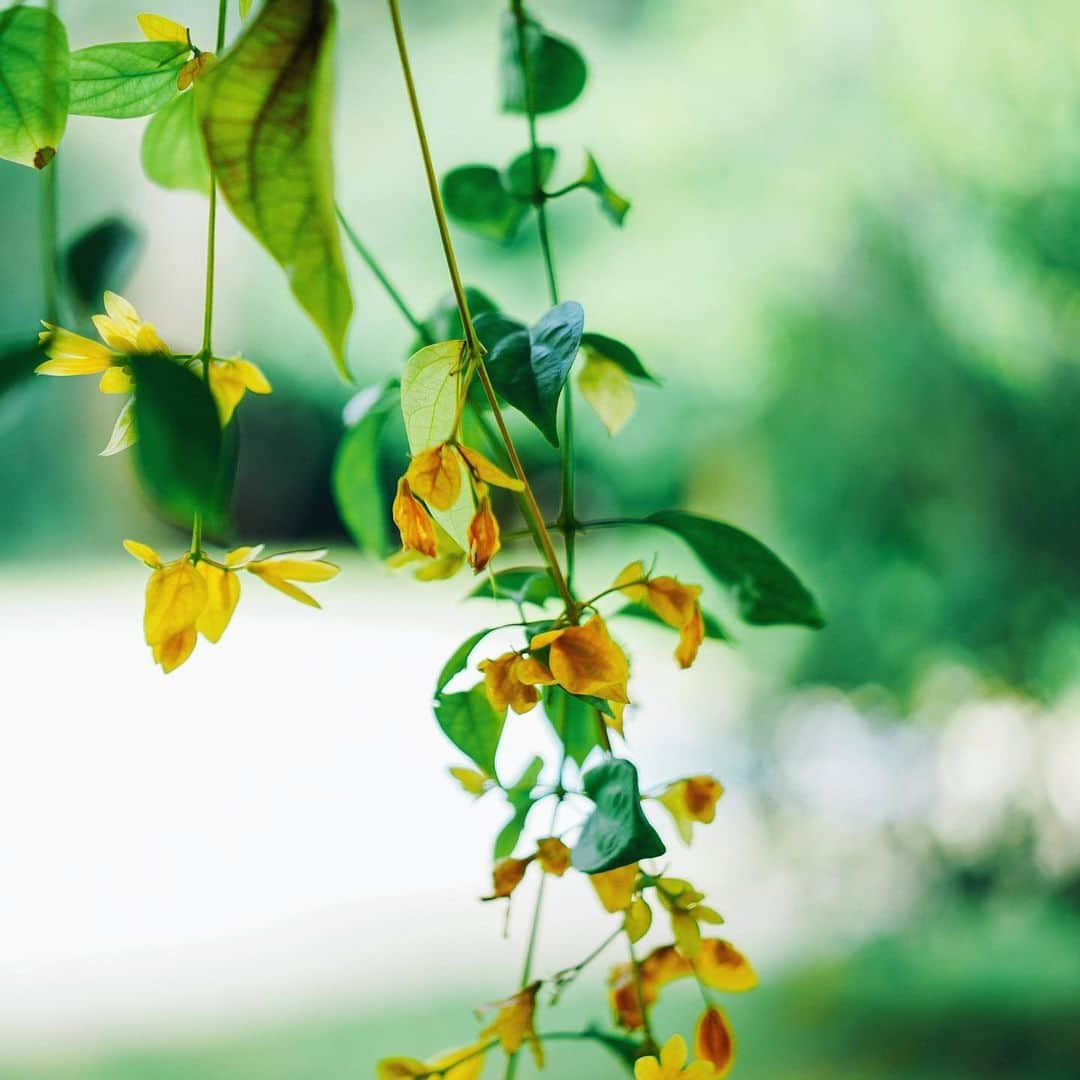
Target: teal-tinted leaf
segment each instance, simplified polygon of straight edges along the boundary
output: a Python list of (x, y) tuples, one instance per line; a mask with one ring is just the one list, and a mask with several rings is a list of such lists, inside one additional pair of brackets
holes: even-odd
[(629, 201), (617, 193), (608, 185), (591, 153), (587, 153), (586, 167), (580, 180), (581, 185), (595, 193), (598, 197), (602, 211), (617, 225), (621, 226), (631, 205)]
[(222, 192), (236, 216), (286, 270), (294, 296), (323, 333), (343, 374), (348, 375), (344, 357), (345, 334), (354, 309), (335, 214), (331, 139), (332, 83), (331, 51), (336, 12), (330, 0), (267, 0), (230, 51), (195, 84), (196, 102), (210, 160)]
[(692, 513), (668, 510), (652, 514), (643, 521), (672, 531), (688, 544), (709, 572), (732, 591), (740, 617), (750, 624), (762, 625), (793, 624), (818, 629), (824, 626), (824, 620), (813, 597), (790, 568), (762, 543), (739, 529)]
[(152, 181), (167, 189), (190, 190), (205, 194), (209, 192), (211, 179), (209, 163), (196, 112), (194, 93), (183, 93), (160, 109), (151, 120), (144, 131), (141, 150), (141, 160), (144, 173)]
[(449, 694), (443, 692), (436, 697), (434, 709), (437, 722), (450, 741), (470, 759), (486, 775), (495, 776), (495, 758), (505, 719), (505, 712), (499, 713), (491, 705), (482, 681), (468, 691)]
[(590, 874), (601, 873), (643, 859), (659, 857), (666, 852), (665, 846), (641, 809), (637, 771), (630, 761), (612, 758), (589, 770), (583, 778), (585, 792), (595, 805), (595, 809), (586, 821), (577, 844), (572, 853), (572, 865), (580, 871)]
[(83, 307), (99, 310), (105, 290), (122, 291), (133, 270), (139, 254), (140, 236), (134, 227), (124, 219), (115, 217), (106, 219), (89, 227), (72, 241), (65, 254), (65, 264), (68, 283), (73, 296)]
[(486, 362), (494, 386), (503, 397), (536, 425), (553, 446), (559, 446), (556, 424), (559, 397), (579, 348), (585, 315), (579, 303), (567, 301), (551, 309), (524, 334), (523, 330), (512, 332), (501, 338), (491, 351)]
[(210, 504), (206, 511), (206, 528), (209, 533), (224, 534), (230, 532), (231, 512), (240, 452), (240, 423), (235, 413), (221, 433), (221, 444), (214, 486), (210, 498)]
[(520, 567), (503, 570), (489, 575), (469, 594), (470, 598), (504, 599), (520, 604), (529, 603), (540, 607), (548, 600), (557, 596), (558, 591), (547, 569), (543, 567)]
[[(524, 113), (531, 111), (541, 114), (557, 111), (573, 103), (583, 91), (587, 76), (586, 64), (579, 51), (569, 42), (547, 33), (535, 20), (526, 15), (520, 35), (514, 14), (508, 13), (503, 17), (500, 72), (502, 107), (505, 111)], [(522, 67), (522, 43), (524, 47), (525, 68), (528, 72), (528, 86)]]
[(468, 165), (453, 169), (444, 176), (441, 185), (442, 198), (447, 212), (456, 223), (479, 234), (498, 241), (506, 241), (512, 237), (528, 211), (528, 205), (510, 194), (503, 185), (502, 178), (498, 170), (488, 165)]
[(524, 332), (527, 338), (528, 326), (498, 311), (493, 310), (479, 315), (474, 319), (474, 327), (485, 349), (490, 353), (506, 338), (513, 334)]
[(12, 388), (26, 379), (33, 373), (36, 366), (43, 361), (44, 357), (40, 348), (29, 346), (13, 346), (0, 349), (0, 398)]
[(471, 635), (453, 652), (444, 665), (439, 675), (436, 687), (436, 697), (440, 694), (456, 675), (465, 670), (471, 653), (482, 640), (493, 632), (494, 628), (486, 628)]
[(345, 407), (344, 416), (347, 427), (336, 452), (332, 473), (332, 487), (336, 505), (347, 530), (360, 549), (381, 558), (388, 548), (388, 528), (384, 498), (379, 483), (379, 445), (382, 432), (389, 417), (398, 403), (400, 393), (397, 379), (367, 388), (354, 396)]
[[(530, 202), (533, 198), (536, 188), (533, 169), (532, 153), (530, 149), (517, 156), (507, 167), (503, 175), (503, 181), (508, 192), (518, 200)], [(557, 157), (556, 149), (549, 147), (537, 147), (537, 155), (539, 170), (539, 184), (541, 191), (549, 179)]]
[(66, 127), (69, 104), (69, 49), (66, 29), (56, 15), (44, 9), (19, 4), (0, 12), (0, 157), (37, 169), (44, 168), (55, 154)]
[(497, 836), (494, 849), (494, 856), (496, 860), (510, 856), (515, 848), (527, 821), (528, 816), (535, 802), (531, 794), (543, 767), (542, 758), (534, 757), (516, 782), (506, 790), (506, 798), (512, 810), (512, 816)]
[(646, 370), (634, 351), (622, 342), (605, 335), (593, 332), (584, 332), (581, 337), (581, 350), (587, 354), (593, 354), (596, 358), (614, 363), (632, 377), (658, 385), (659, 381)]
[[(426, 338), (416, 340), (410, 350), (410, 355), (426, 345), (441, 341), (463, 339), (464, 332), (455, 297), (452, 293), (443, 296), (434, 309), (422, 323)], [(487, 313), (498, 311), (498, 305), (480, 290), (471, 286), (465, 286), (465, 292), (471, 315), (475, 319)]]
[(214, 511), (221, 446), (221, 432), (216, 406), (204, 382), (177, 362), (160, 355), (134, 355), (128, 360), (136, 383), (134, 415), (138, 435), (136, 457), (140, 473), (151, 496), (170, 514), (185, 520), (196, 512)]
[(581, 698), (568, 693), (558, 686), (549, 686), (543, 690), (543, 705), (545, 713), (566, 751), (568, 757), (580, 767), (593, 749), (601, 744), (599, 725), (603, 722), (598, 718), (596, 709)]
[(171, 41), (145, 41), (102, 44), (75, 51), (71, 55), (70, 82), (70, 113), (119, 119), (149, 115), (165, 105), (178, 94), (177, 81), (181, 69), (191, 55), (187, 44)]
[[(642, 604), (632, 603), (624, 606), (614, 613), (617, 616), (632, 616), (647, 621), (666, 626), (674, 630), (650, 608)], [(703, 610), (702, 615), (705, 632), (705, 636), (710, 639), (728, 641), (733, 640), (716, 618)]]

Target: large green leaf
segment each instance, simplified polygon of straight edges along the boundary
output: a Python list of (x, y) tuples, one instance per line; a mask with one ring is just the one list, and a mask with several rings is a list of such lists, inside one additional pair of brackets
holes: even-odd
[(69, 104), (69, 50), (66, 30), (62, 22), (49, 11), (19, 4), (0, 13), (0, 157), (38, 169), (44, 168), (54, 155), (65, 130)]
[(568, 757), (580, 767), (593, 749), (601, 744), (600, 735), (600, 726), (603, 722), (596, 709), (577, 696), (568, 693), (558, 686), (549, 686), (544, 689), (543, 696), (544, 711), (566, 751)]
[(140, 236), (135, 227), (122, 218), (110, 217), (91, 226), (81, 233), (70, 243), (65, 254), (65, 263), (68, 285), (74, 297), (83, 307), (97, 310), (107, 289), (117, 292), (122, 291), (134, 268), (140, 248)]
[(70, 83), (70, 113), (120, 119), (147, 115), (167, 104), (178, 93), (177, 80), (181, 69), (191, 54), (186, 44), (170, 41), (145, 41), (102, 44), (75, 51), (71, 54)]
[(138, 434), (135, 457), (149, 494), (169, 513), (185, 520), (196, 512), (213, 512), (216, 508), (219, 463), (221, 455), (221, 431), (216, 406), (204, 382), (180, 364), (163, 355), (134, 355), (128, 360), (135, 379), (134, 421)]
[(386, 552), (388, 545), (388, 529), (384, 499), (379, 482), (379, 448), (380, 436), (391, 413), (398, 403), (400, 394), (398, 380), (391, 380), (386, 383), (367, 388), (354, 396), (346, 406), (344, 416), (348, 427), (337, 449), (332, 472), (332, 485), (335, 501), (347, 530), (361, 549), (380, 557)]
[(632, 763), (623, 759), (612, 758), (588, 771), (583, 778), (585, 792), (596, 806), (586, 821), (572, 855), (572, 865), (580, 871), (590, 874), (601, 873), (642, 859), (659, 857), (665, 853), (666, 847), (642, 811), (637, 773)]
[(501, 317), (487, 316), (482, 324), (488, 333), (497, 328), (510, 331), (499, 336), (486, 361), (494, 386), (505, 399), (532, 421), (553, 445), (558, 447), (557, 418), (559, 398), (580, 345), (584, 320), (582, 306), (574, 301), (568, 301), (551, 308), (527, 331), (513, 330), (510, 320), (495, 321)]
[(519, 604), (530, 603), (541, 607), (547, 600), (558, 596), (558, 590), (551, 577), (550, 572), (546, 567), (518, 567), (492, 573), (469, 593), (469, 598), (505, 599)]
[(196, 111), (194, 93), (184, 93), (160, 109), (151, 120), (144, 131), (141, 150), (141, 160), (144, 173), (149, 179), (165, 188), (191, 190), (204, 194), (209, 193), (211, 181), (210, 167)]
[[(402, 374), (401, 391), (401, 407), (409, 448), (414, 455), (451, 437), (457, 411), (457, 390), (465, 343), (461, 340), (440, 342), (419, 350), (410, 357)], [(474, 510), (469, 482), (463, 462), (460, 467), (462, 474), (461, 492), (455, 504), (448, 511), (434, 510), (432, 515), (462, 549), (468, 550), (467, 532)]]
[(334, 207), (331, 131), (331, 57), (335, 10), (330, 0), (267, 0), (232, 49), (196, 83), (196, 99), (210, 160), (223, 194), (234, 213), (287, 272), (294, 295), (325, 336), (342, 373), (348, 376), (344, 355), (345, 336), (353, 308)]
[(550, 113), (566, 107), (578, 98), (585, 86), (587, 75), (586, 64), (579, 51), (567, 41), (549, 34), (532, 17), (526, 16), (523, 28), (524, 58), (531, 87), (527, 87), (522, 67), (521, 43), (514, 14), (508, 13), (503, 16), (500, 72), (502, 107), (505, 111), (524, 113), (531, 110), (538, 114)]
[(448, 694), (444, 692), (437, 695), (434, 709), (437, 722), (450, 741), (470, 759), (488, 776), (495, 776), (495, 758), (505, 719), (505, 712), (497, 712), (490, 703), (482, 681), (468, 691)]
[(693, 550), (707, 570), (723, 584), (732, 590), (739, 614), (747, 623), (759, 625), (794, 624), (818, 629), (824, 626), (824, 619), (813, 597), (790, 568), (766, 546), (748, 534), (732, 526), (690, 512), (669, 510), (652, 514), (642, 521), (670, 530), (682, 538)]
[(495, 628), (485, 628), (469, 636), (450, 656), (441, 670), (436, 685), (436, 695), (440, 694), (456, 675), (465, 670), (471, 653), (482, 640), (493, 632)]
[(493, 855), (496, 860), (510, 856), (515, 848), (527, 821), (530, 812), (535, 803), (532, 793), (543, 767), (543, 760), (537, 756), (530, 761), (517, 781), (505, 791), (507, 800), (512, 810), (512, 816), (496, 837)]

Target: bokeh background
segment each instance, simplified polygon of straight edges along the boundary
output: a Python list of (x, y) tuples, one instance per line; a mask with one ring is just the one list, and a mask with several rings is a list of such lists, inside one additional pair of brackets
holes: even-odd
[[(709, 644), (690, 673), (675, 671), (668, 636), (643, 624), (621, 631), (637, 667), (639, 705), (628, 726), (645, 783), (709, 769), (728, 787), (715, 824), (674, 864), (705, 887), (762, 976), (762, 988), (728, 1003), (739, 1037), (738, 1078), (1064, 1078), (1080, 1072), (1080, 10), (1072, 1), (690, 0), (534, 0), (533, 13), (584, 50), (591, 82), (578, 105), (541, 123), (541, 140), (560, 149), (555, 185), (576, 178), (585, 146), (634, 205), (621, 232), (581, 192), (551, 205), (562, 293), (584, 303), (588, 326), (629, 341), (665, 388), (641, 391), (637, 417), (614, 441), (581, 409), (580, 500), (589, 517), (683, 505), (744, 526), (771, 543), (814, 589), (830, 621), (825, 632), (739, 628), (734, 647)], [(314, 613), (252, 583), (224, 640), (163, 679), (140, 639), (143, 572), (118, 546), (127, 535), (179, 551), (184, 543), (143, 498), (126, 458), (99, 458), (116, 406), (88, 381), (5, 378), (0, 404), (0, 643), (4, 684), (0, 778), (0, 1076), (28, 1080), (365, 1077), (382, 1054), (425, 1055), (473, 1037), (472, 1007), (514, 988), (529, 905), (481, 906), (500, 809), (470, 803), (444, 772), (457, 758), (429, 716), (429, 685), (443, 657), (490, 614), (460, 580), (425, 587), (352, 550), (335, 513), (328, 480), (348, 390), (268, 257), (225, 213), (220, 230), (216, 344), (263, 364), (276, 392), (243, 405), (235, 538), (332, 547), (345, 570)], [(383, 8), (342, 3), (335, 172), (345, 212), (421, 314), (445, 292), (444, 273)], [(151, 187), (139, 170), (142, 122), (72, 118), (59, 158), (62, 241), (113, 217), (138, 230), (122, 290), (178, 351), (198, 345), (205, 201)], [(522, 121), (496, 112), (497, 3), (405, 2), (405, 14), (437, 165), (506, 161), (526, 145)], [(1, 164), (0, 345), (25, 346), (42, 310), (36, 175)], [(457, 234), (466, 278), (522, 319), (544, 310), (543, 275), (531, 225), (509, 248)], [(355, 263), (350, 363), (361, 385), (398, 372), (413, 336), (364, 268)], [(605, 923), (586, 886), (567, 880), (552, 890), (540, 939), (541, 973), (571, 964), (603, 936)], [(700, 573), (676, 540), (607, 531), (583, 540), (581, 580), (602, 584), (639, 555), (690, 578)], [(74, 46), (139, 37), (131, 2), (60, 3)], [(607, 1020), (600, 965), (568, 994), (552, 1025)], [(603, 1050), (551, 1046), (551, 1076), (619, 1076)], [(674, 986), (659, 1013), (664, 1030), (689, 1029), (698, 1006), (693, 989)], [(211, 40), (215, 3), (176, 0), (161, 10)], [(507, 772), (547, 736), (535, 715), (512, 722)], [(521, 429), (530, 468), (553, 500), (557, 467), (540, 440)], [(384, 462), (387, 493), (403, 452), (391, 444)]]

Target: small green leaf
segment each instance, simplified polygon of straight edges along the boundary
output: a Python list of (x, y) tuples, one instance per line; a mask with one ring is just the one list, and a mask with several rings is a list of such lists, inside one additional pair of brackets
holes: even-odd
[(659, 381), (645, 369), (635, 352), (628, 346), (614, 338), (594, 332), (584, 332), (581, 337), (581, 348), (584, 353), (594, 355), (597, 359), (606, 360), (618, 366), (633, 378), (659, 385)]
[[(535, 191), (532, 152), (528, 150), (514, 158), (504, 171), (503, 180), (507, 191), (518, 200), (531, 201)], [(539, 169), (539, 184), (541, 191), (550, 177), (558, 153), (553, 147), (537, 147), (537, 154)]]
[(580, 871), (590, 874), (602, 873), (643, 859), (659, 857), (665, 853), (666, 847), (642, 811), (636, 768), (628, 760), (612, 758), (588, 771), (583, 778), (585, 792), (595, 805), (595, 809), (586, 821), (577, 844), (572, 853), (572, 865)]
[(92, 225), (72, 241), (65, 254), (65, 264), (68, 283), (73, 296), (83, 307), (98, 309), (106, 290), (121, 291), (132, 273), (140, 249), (140, 236), (134, 227), (122, 218), (112, 217)]
[(510, 819), (497, 836), (493, 853), (496, 860), (510, 856), (515, 848), (527, 821), (528, 816), (535, 802), (531, 794), (544, 765), (542, 759), (537, 756), (532, 759), (519, 778), (505, 793), (508, 802), (513, 811)]
[(65, 130), (69, 106), (69, 47), (65, 25), (50, 11), (18, 4), (0, 13), (0, 158), (38, 169), (44, 168), (55, 154)]
[(570, 694), (558, 686), (549, 686), (543, 690), (543, 705), (545, 713), (565, 749), (567, 756), (580, 767), (593, 749), (601, 744), (599, 726), (602, 722), (597, 715), (597, 710), (581, 698)]
[[(615, 612), (614, 616), (630, 616), (647, 621), (666, 626), (670, 629), (676, 629), (671, 627), (650, 608), (641, 604), (632, 603), (626, 605)], [(731, 637), (715, 617), (706, 612), (702, 612), (705, 635), (708, 639), (731, 641)]]
[(379, 481), (379, 445), (382, 432), (400, 397), (399, 382), (395, 378), (382, 384), (366, 388), (355, 395), (347, 404), (344, 411), (344, 419), (348, 427), (338, 446), (332, 470), (332, 488), (336, 505), (346, 528), (360, 549), (379, 557), (385, 554), (389, 543), (385, 504)]
[(211, 180), (210, 167), (196, 111), (194, 93), (183, 93), (160, 109), (151, 120), (144, 131), (141, 150), (141, 160), (143, 171), (150, 180), (167, 189), (190, 190), (205, 194), (209, 193)]
[(479, 234), (498, 241), (506, 241), (512, 237), (528, 211), (528, 205), (510, 194), (503, 185), (502, 178), (498, 170), (490, 165), (467, 165), (453, 169), (444, 176), (441, 185), (442, 198), (447, 212), (456, 223)]
[(239, 0), (239, 11), (241, 19), (245, 19), (249, 13), (252, 6), (253, 0)]
[(214, 511), (221, 449), (221, 432), (216, 406), (204, 382), (180, 364), (163, 355), (134, 355), (127, 359), (135, 379), (134, 421), (138, 434), (136, 457), (141, 475), (151, 496), (171, 515), (186, 520), (195, 512)]
[(495, 758), (505, 719), (505, 712), (499, 713), (491, 705), (482, 681), (468, 691), (450, 694), (443, 692), (437, 696), (434, 709), (437, 722), (450, 741), (487, 775), (495, 776)]
[[(450, 293), (441, 297), (435, 308), (422, 323), (427, 339), (417, 339), (410, 350), (410, 354), (434, 342), (464, 338), (464, 331), (454, 295)], [(471, 315), (474, 319), (487, 313), (498, 311), (498, 305), (480, 290), (471, 286), (465, 286), (465, 292)]]
[(486, 362), (494, 386), (503, 397), (535, 424), (553, 446), (559, 446), (556, 424), (559, 398), (580, 345), (584, 319), (581, 305), (573, 301), (567, 301), (551, 309), (531, 327), (525, 336), (522, 331), (506, 333), (491, 350)]
[(614, 191), (606, 182), (592, 153), (587, 153), (586, 167), (580, 180), (581, 185), (595, 193), (599, 198), (601, 208), (617, 226), (621, 226), (631, 205), (629, 201)]
[[(508, 13), (503, 16), (500, 72), (502, 108), (508, 112), (545, 114), (565, 108), (579, 97), (586, 83), (587, 71), (585, 61), (574, 45), (544, 31), (540, 24), (526, 14), (520, 37), (514, 13)], [(524, 43), (524, 58), (529, 77), (527, 86), (522, 66), (521, 39)]]
[[(414, 455), (449, 438), (452, 434), (457, 410), (458, 375), (461, 367), (465, 341), (445, 341), (420, 349), (406, 363), (401, 382), (401, 408), (410, 451)], [(461, 463), (462, 478), (461, 491), (455, 504), (447, 511), (433, 510), (431, 514), (463, 550), (468, 550), (467, 530), (474, 512), (470, 482)]]
[(190, 56), (190, 50), (186, 44), (170, 41), (145, 41), (102, 44), (75, 51), (71, 54), (70, 85), (70, 113), (120, 119), (149, 115), (170, 102), (178, 94), (177, 81), (180, 71)]
[(444, 665), (439, 675), (436, 687), (436, 697), (440, 694), (456, 675), (465, 670), (471, 653), (482, 640), (497, 628), (486, 628), (471, 635), (450, 656)]
[(643, 519), (644, 523), (660, 526), (680, 536), (691, 548), (708, 571), (719, 581), (732, 590), (740, 617), (748, 623), (758, 625), (794, 624), (819, 629), (826, 624), (813, 597), (790, 568), (762, 543), (739, 529), (692, 513), (668, 510), (655, 513)]
[(492, 573), (469, 594), (469, 598), (505, 599), (520, 604), (529, 603), (542, 607), (546, 601), (557, 596), (558, 591), (547, 569), (543, 567), (518, 567)]
[(325, 336), (341, 372), (348, 378), (344, 355), (345, 336), (353, 308), (335, 211), (331, 139), (332, 87), (331, 59), (335, 14), (331, 0), (267, 0), (231, 50), (195, 84), (196, 102), (210, 160), (222, 192), (234, 213), (287, 272), (294, 296)]

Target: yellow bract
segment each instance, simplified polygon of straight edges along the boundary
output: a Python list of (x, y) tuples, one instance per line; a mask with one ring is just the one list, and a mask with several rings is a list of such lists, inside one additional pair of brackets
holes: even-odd
[(460, 460), (455, 446), (449, 443), (442, 443), (416, 454), (404, 476), (413, 492), (430, 506), (440, 510), (449, 510), (457, 500), (461, 491), (461, 473)]
[(609, 635), (603, 619), (595, 614), (586, 624), (549, 631), (534, 637), (530, 643), (530, 650), (549, 648), (548, 667), (557, 682), (571, 693), (603, 698), (610, 701), (626, 703), (629, 666), (624, 653)]
[(543, 1049), (534, 1027), (536, 996), (541, 982), (535, 982), (500, 1004), (495, 1019), (482, 1033), (482, 1037), (497, 1036), (506, 1054), (516, 1053), (527, 1039), (530, 1043), (531, 1049), (538, 1068), (543, 1068), (544, 1060)]
[(659, 1058), (653, 1057), (644, 1057), (635, 1062), (635, 1080), (713, 1080), (717, 1074), (712, 1064), (707, 1061), (697, 1061), (685, 1067), (688, 1052), (685, 1040), (677, 1034), (670, 1038), (661, 1050)]
[(586, 350), (584, 365), (578, 378), (578, 386), (584, 398), (592, 407), (611, 436), (616, 435), (631, 417), (636, 407), (636, 396), (631, 379), (624, 369), (612, 361), (594, 354), (591, 350)]
[(613, 913), (626, 910), (630, 906), (638, 876), (638, 865), (634, 863), (629, 865), (589, 876), (590, 881), (607, 911)]
[(172, 41), (189, 44), (189, 36), (186, 28), (173, 20), (160, 15), (146, 13), (142, 13), (137, 16), (138, 23), (144, 34), (149, 40), (162, 41)]
[(680, 637), (675, 653), (676, 659), (682, 668), (688, 668), (693, 663), (704, 637), (704, 623), (699, 601), (702, 590), (700, 586), (683, 584), (670, 575), (648, 578), (643, 562), (635, 561), (628, 565), (617, 577), (614, 586), (630, 599), (647, 607), (664, 622), (679, 631)]
[(210, 364), (209, 387), (217, 407), (222, 428), (227, 425), (239, 403), (247, 391), (258, 394), (269, 394), (273, 389), (262, 371), (251, 361), (237, 357), (232, 359), (212, 360)]
[(536, 686), (553, 684), (555, 680), (551, 673), (539, 660), (513, 652), (508, 652), (493, 660), (484, 660), (477, 667), (484, 673), (486, 693), (493, 707), (501, 711), (508, 707), (519, 715), (529, 712), (538, 702), (541, 696)]
[(671, 814), (683, 840), (689, 844), (692, 839), (692, 827), (694, 822), (709, 824), (714, 821), (716, 804), (723, 793), (723, 786), (711, 776), (699, 775), (672, 783), (658, 798)]
[(435, 525), (425, 507), (413, 495), (407, 478), (403, 475), (398, 482), (397, 490), (392, 509), (393, 520), (399, 530), (404, 548), (416, 551), (433, 559), (437, 556)]
[(728, 1075), (734, 1063), (735, 1053), (735, 1042), (732, 1029), (725, 1013), (718, 1006), (710, 1006), (704, 1011), (697, 1024), (695, 1038), (695, 1052), (698, 1058), (708, 1062), (714, 1067), (717, 1080)]

